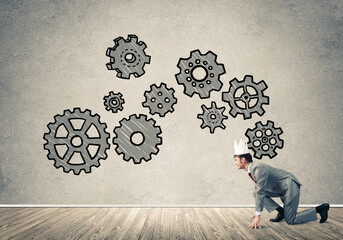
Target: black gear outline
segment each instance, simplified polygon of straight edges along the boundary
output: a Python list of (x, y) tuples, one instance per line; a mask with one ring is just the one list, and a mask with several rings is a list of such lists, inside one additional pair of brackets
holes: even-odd
[[(224, 65), (217, 62), (217, 55), (211, 51), (209, 51), (205, 54), (201, 54), (200, 50), (197, 49), (190, 52), (190, 58), (180, 58), (178, 62), (177, 66), (180, 70), (179, 74), (175, 74), (176, 80), (179, 85), (184, 85), (184, 89), (183, 93), (188, 96), (193, 97), (197, 93), (201, 99), (209, 98), (212, 91), (220, 91), (223, 85), (223, 84), (220, 80), (220, 76), (226, 73)], [(203, 79), (196, 79), (193, 75), (193, 73), (196, 68), (202, 68), (207, 73)]]
[[(252, 118), (252, 114), (257, 113), (260, 117), (266, 112), (262, 107), (264, 104), (267, 105), (269, 104), (269, 97), (264, 95), (264, 92), (268, 87), (264, 80), (257, 83), (253, 82), (253, 75), (245, 75), (243, 80), (239, 81), (235, 78), (230, 81), (230, 86), (228, 92), (222, 92), (222, 100), (228, 103), (231, 109), (229, 113), (232, 117), (236, 117), (238, 113), (243, 115), (244, 120)], [(236, 91), (241, 88), (243, 88), (243, 94), (239, 97), (235, 97)], [(255, 95), (251, 95), (248, 90), (248, 86), (249, 87), (253, 88), (256, 93)], [(253, 99), (258, 99), (254, 106), (250, 107), (249, 102)], [(245, 108), (241, 107), (235, 102), (240, 101), (245, 104)]]
[(113, 113), (117, 113), (118, 111), (122, 111), (123, 109), (123, 105), (125, 102), (124, 98), (123, 100), (123, 96), (120, 92), (116, 93), (112, 92), (114, 91), (110, 91), (109, 94), (110, 95), (104, 96), (103, 100), (104, 100), (105, 109), (108, 111), (112, 111)]
[(150, 85), (150, 90), (145, 92), (144, 94), (145, 100), (142, 104), (143, 107), (147, 107), (149, 108), (149, 112), (152, 116), (153, 115), (157, 113), (160, 117), (165, 117), (168, 112), (172, 113), (175, 109), (172, 107), (177, 103), (177, 99), (174, 95), (175, 91), (173, 88), (168, 88), (166, 84), (162, 82), (159, 87), (155, 84)]
[[(135, 113), (129, 116), (129, 119), (123, 118), (119, 123), (120, 125), (115, 127), (113, 131), (115, 135), (113, 139), (113, 144), (116, 145), (115, 151), (116, 151), (118, 155), (123, 155), (123, 160), (127, 161), (127, 162), (133, 159), (134, 164), (141, 164), (142, 160), (147, 162), (152, 159), (152, 154), (157, 155), (160, 149), (159, 150), (158, 146), (162, 145), (162, 136), (161, 138), (162, 131), (160, 127), (156, 125), (156, 121), (152, 118), (148, 119), (147, 115), (141, 114), (140, 113), (138, 117)], [(142, 143), (138, 144), (132, 141), (132, 136), (137, 133), (140, 133), (143, 137)]]
[[(274, 126), (274, 122), (270, 120), (269, 119), (265, 125), (263, 125), (261, 121), (255, 123), (255, 128), (253, 129), (248, 128), (246, 132), (245, 131), (245, 135), (249, 140), (247, 144), (248, 144), (248, 148), (253, 150), (254, 152), (254, 157), (258, 159), (260, 159), (264, 156), (268, 156), (272, 159), (273, 158), (277, 155), (276, 148), (282, 149), (284, 145), (284, 141), (280, 138), (280, 136), (283, 132), (281, 128), (275, 128)], [(261, 143), (257, 146), (254, 145), (255, 140)], [(267, 146), (268, 148), (267, 150), (263, 150), (263, 146)], [(260, 131), (262, 136), (258, 136), (258, 131)], [(268, 135), (267, 133), (268, 130), (272, 133)], [(275, 142), (273, 145), (272, 140), (273, 138)]]
[(216, 128), (219, 127), (223, 129), (227, 128), (226, 127), (223, 123), (223, 119), (224, 120), (229, 118), (225, 115), (224, 116), (225, 107), (218, 108), (215, 101), (212, 101), (210, 107), (208, 108), (203, 104), (201, 107), (203, 111), (203, 113), (202, 114), (198, 114), (197, 117), (198, 119), (202, 119), (203, 123), (200, 127), (203, 129), (207, 127), (209, 127), (211, 135), (212, 134), (213, 134)]
[[(43, 139), (47, 141), (44, 145), (44, 149), (49, 151), (48, 152), (47, 156), (49, 160), (54, 160), (55, 162), (54, 166), (58, 169), (58, 168), (62, 167), (64, 172), (68, 173), (72, 170), (75, 175), (79, 175), (82, 170), (86, 173), (91, 173), (91, 166), (99, 167), (101, 159), (105, 160), (107, 157), (106, 151), (111, 147), (108, 141), (110, 137), (109, 133), (106, 132), (107, 124), (100, 122), (100, 117), (98, 114), (92, 115), (90, 110), (88, 109), (82, 112), (80, 108), (76, 107), (71, 111), (68, 109), (64, 111), (63, 115), (54, 115), (55, 122), (52, 122), (47, 125), (49, 132), (44, 134)], [(72, 164), (68, 163), (72, 158), (75, 153), (80, 153), (81, 156), (84, 162), (83, 164)], [(60, 126), (63, 125), (68, 132), (66, 137), (55, 137)], [(93, 124), (98, 132), (99, 137), (89, 137), (87, 133)], [(75, 129), (74, 125), (69, 120), (78, 119), (84, 120), (83, 124), (80, 129)], [(64, 145), (68, 148), (62, 158), (56, 148), (57, 145)], [(92, 157), (88, 149), (90, 145), (98, 146), (96, 154)], [(81, 139), (81, 143), (79, 146), (75, 146), (72, 141), (76, 136)]]
[[(107, 70), (113, 70), (117, 71), (117, 78), (130, 79), (130, 75), (133, 74), (137, 78), (143, 75), (145, 72), (144, 70), (145, 64), (150, 64), (151, 57), (144, 52), (147, 46), (143, 41), (138, 41), (138, 37), (133, 34), (129, 34), (127, 39), (122, 38), (124, 37), (119, 37), (113, 40), (115, 44), (113, 48), (108, 48), (106, 51), (106, 56), (110, 57), (110, 62), (106, 64)], [(128, 56), (132, 57), (129, 59), (126, 57)]]

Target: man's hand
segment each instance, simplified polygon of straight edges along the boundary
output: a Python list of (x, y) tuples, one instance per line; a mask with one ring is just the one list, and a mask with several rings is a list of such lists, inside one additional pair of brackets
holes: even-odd
[(254, 218), (253, 222), (252, 223), (248, 228), (251, 229), (256, 229), (258, 226), (261, 230), (261, 227), (259, 223), (260, 223), (260, 215), (254, 215), (250, 218)]

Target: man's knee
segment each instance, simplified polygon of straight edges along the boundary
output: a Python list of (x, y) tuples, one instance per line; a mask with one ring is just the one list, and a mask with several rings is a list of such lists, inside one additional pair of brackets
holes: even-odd
[(253, 195), (255, 199), (256, 197), (256, 192), (254, 190)]

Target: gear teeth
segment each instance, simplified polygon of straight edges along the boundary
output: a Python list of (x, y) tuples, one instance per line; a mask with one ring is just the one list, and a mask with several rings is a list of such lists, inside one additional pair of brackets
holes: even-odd
[(144, 70), (140, 68), (140, 69), (137, 70), (137, 72), (133, 73), (135, 77), (140, 77), (141, 76), (146, 72)]
[(112, 66), (112, 63), (107, 63), (106, 66), (108, 70), (114, 70)]
[(258, 122), (254, 125), (259, 129), (261, 129), (263, 127), (261, 122)]
[(226, 73), (225, 69), (223, 64), (218, 64), (218, 67), (219, 75), (221, 75), (225, 73)]
[(106, 56), (113, 58), (109, 61), (113, 62), (112, 61), (114, 62), (114, 57), (115, 57), (114, 53), (113, 48), (108, 48), (106, 51)]
[(269, 128), (273, 128), (274, 126), (274, 122), (273, 122), (269, 120), (268, 119), (266, 126)]
[(151, 62), (151, 56), (147, 55), (145, 57), (145, 61), (143, 61), (147, 64), (150, 64)]
[(218, 56), (211, 51), (208, 51), (206, 54), (206, 56), (214, 62), (216, 61), (217, 57)]
[(258, 86), (262, 92), (263, 91), (266, 90), (268, 87), (264, 81), (263, 80), (259, 82), (258, 85)]
[(275, 157), (277, 154), (274, 152), (269, 152), (268, 155), (271, 159)]
[(259, 116), (262, 116), (265, 112), (262, 108), (260, 109), (258, 109), (257, 112)]
[(200, 51), (201, 50), (197, 49), (195, 50), (194, 50), (190, 52), (190, 56), (194, 58), (200, 58), (202, 56)]
[(183, 67), (185, 65), (187, 65), (187, 59), (181, 58), (180, 58), (178, 62), (177, 66), (181, 71)]
[(246, 82), (246, 83), (251, 85), (254, 84), (253, 81), (253, 76), (251, 75), (246, 75), (244, 78), (244, 82)]
[(238, 113), (238, 111), (236, 109), (232, 108), (229, 113), (231, 113), (229, 114), (233, 117), (236, 117)]
[(259, 159), (263, 158), (262, 157), (261, 153), (257, 153), (253, 156), (256, 158)]
[[(122, 72), (120, 74), (120, 78), (129, 79), (130, 77), (130, 73)], [(119, 74), (118, 76), (119, 72), (117, 75), (119, 78)], [(138, 75), (136, 76), (135, 74), (136, 78)]]
[(117, 46), (121, 44), (125, 44), (125, 42), (123, 38), (121, 37), (117, 37), (117, 38), (113, 40), (115, 44), (116, 46), (117, 44)]
[(147, 47), (147, 46), (144, 42), (140, 41), (138, 44), (141, 46), (141, 50), (145, 50)]
[(138, 43), (138, 37), (135, 35), (128, 35), (128, 40), (131, 42)]

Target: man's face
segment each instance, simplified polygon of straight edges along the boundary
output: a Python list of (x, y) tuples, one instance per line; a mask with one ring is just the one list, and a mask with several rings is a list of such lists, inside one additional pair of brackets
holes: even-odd
[(237, 156), (234, 157), (235, 162), (235, 166), (236, 165), (238, 169), (244, 169), (245, 167), (244, 160), (243, 162), (244, 158), (243, 159), (239, 159), (241, 158)]

